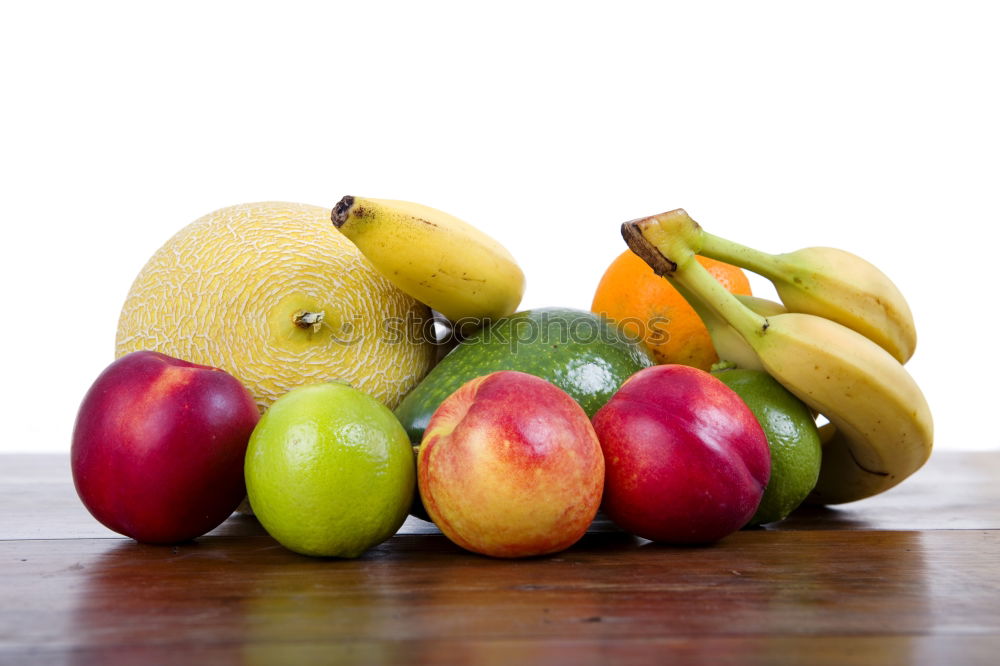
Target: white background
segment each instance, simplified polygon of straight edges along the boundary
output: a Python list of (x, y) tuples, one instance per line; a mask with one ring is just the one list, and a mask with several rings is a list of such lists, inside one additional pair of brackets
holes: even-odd
[[(625, 3), (354, 3), (350, 5), (234, 2), (109, 3), (6, 3), (0, 13), (0, 183), (2, 187), (2, 402), (4, 414), (0, 451), (66, 451), (77, 404), (98, 372), (111, 361), (118, 311), (135, 275), (155, 249), (181, 227), (213, 209), (247, 201), (284, 200), (331, 206), (344, 194), (416, 200), (472, 221), (509, 247), (529, 275), (525, 306), (563, 305), (587, 308), (605, 265), (625, 247), (617, 233), (620, 221), (683, 206), (712, 232), (773, 252), (824, 244), (852, 250), (881, 266), (908, 295), (921, 337), (909, 369), (925, 390), (935, 415), (938, 448), (998, 449), (996, 348), (998, 271), (994, 230), (1000, 222), (1000, 153), (997, 22), (982, 3), (687, 3), (682, 7)], [(756, 293), (767, 296), (766, 282), (754, 281)]]

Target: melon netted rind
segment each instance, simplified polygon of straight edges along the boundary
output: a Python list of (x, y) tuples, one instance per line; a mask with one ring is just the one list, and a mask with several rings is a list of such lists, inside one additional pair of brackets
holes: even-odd
[[(292, 387), (331, 380), (345, 381), (391, 408), (427, 373), (434, 361), (435, 349), (431, 343), (398, 335), (404, 321), (421, 321), (431, 316), (428, 308), (399, 290), (373, 268), (355, 246), (331, 225), (329, 209), (301, 204), (268, 202), (233, 206), (210, 213), (181, 230), (154, 254), (133, 283), (121, 313), (116, 340), (116, 358), (139, 349), (150, 349), (193, 362), (220, 367), (242, 380), (263, 409)], [(290, 344), (290, 314), (284, 311), (300, 304), (323, 309), (327, 319), (308, 344)]]

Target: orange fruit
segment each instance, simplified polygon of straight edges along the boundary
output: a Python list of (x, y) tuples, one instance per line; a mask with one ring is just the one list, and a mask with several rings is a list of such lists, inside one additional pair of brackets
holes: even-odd
[[(658, 364), (674, 363), (692, 366), (708, 371), (718, 358), (706, 328), (693, 309), (667, 279), (657, 276), (649, 266), (629, 249), (612, 262), (604, 274), (597, 288), (591, 309), (595, 314), (607, 316), (616, 321), (629, 336), (641, 338)], [(736, 294), (751, 295), (750, 283), (741, 269), (726, 263), (698, 256), (697, 260), (729, 291)]]

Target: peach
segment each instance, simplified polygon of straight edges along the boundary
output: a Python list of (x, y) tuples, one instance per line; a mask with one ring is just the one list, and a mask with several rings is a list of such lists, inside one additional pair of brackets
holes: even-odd
[(467, 550), (491, 556), (511, 558), (548, 554), (568, 548), (583, 536), (599, 508), (604, 480), (604, 462), (597, 437), (585, 412), (568, 394), (546, 380), (521, 372), (501, 371), (471, 380), (449, 396), (431, 416), (418, 454), (418, 482), (423, 504), (432, 519), (449, 539)]

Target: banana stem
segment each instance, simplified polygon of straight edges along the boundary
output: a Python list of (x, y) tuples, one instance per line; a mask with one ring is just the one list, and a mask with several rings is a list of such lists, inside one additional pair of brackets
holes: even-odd
[(672, 280), (674, 287), (691, 306), (702, 321), (706, 326), (710, 333), (722, 326), (727, 326), (726, 322), (717, 315), (714, 311), (707, 307), (703, 301), (683, 285), (675, 280)]
[(705, 237), (699, 226), (681, 209), (660, 215), (627, 222), (622, 225), (622, 235), (632, 251), (649, 264), (657, 274), (666, 277), (683, 289), (682, 293), (700, 315), (703, 311), (726, 322), (750, 344), (752, 339), (767, 329), (767, 320), (745, 306), (713, 277), (694, 257)]
[(728, 240), (703, 231), (701, 236), (702, 244), (699, 253), (707, 257), (745, 268), (770, 279), (776, 273), (773, 255)]
[(355, 202), (355, 197), (349, 195), (344, 197), (333, 207), (331, 214), (331, 219), (335, 227), (339, 229), (345, 224), (349, 216), (351, 209)]
[(767, 329), (767, 322), (765, 318), (755, 313), (744, 305), (730, 292), (724, 287), (698, 261), (690, 261), (682, 269), (678, 269), (672, 279), (698, 301), (715, 316), (729, 324), (735, 330), (749, 343), (753, 337)]

